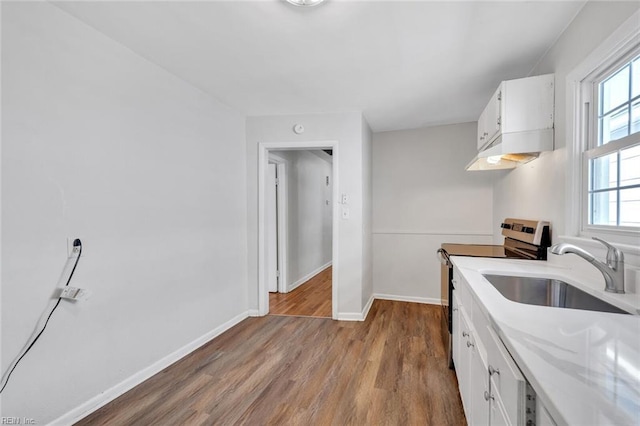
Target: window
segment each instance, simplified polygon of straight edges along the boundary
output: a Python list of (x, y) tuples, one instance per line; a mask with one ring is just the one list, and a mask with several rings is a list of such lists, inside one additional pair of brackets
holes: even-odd
[(583, 81), (583, 90), (591, 91), (585, 95), (586, 126), (591, 126), (585, 132), (584, 166), (587, 172), (583, 187), (586, 194), (583, 230), (640, 231), (640, 49), (636, 48), (599, 74)]

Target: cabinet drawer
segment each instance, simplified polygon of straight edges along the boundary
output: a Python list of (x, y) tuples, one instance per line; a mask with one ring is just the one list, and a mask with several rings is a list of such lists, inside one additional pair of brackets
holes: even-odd
[(524, 424), (525, 418), (526, 382), (523, 376), (508, 352), (495, 332), (489, 327), (486, 328), (488, 338), (486, 342), (487, 360), (491, 383), (491, 389), (493, 396), (502, 401), (506, 415), (511, 424)]

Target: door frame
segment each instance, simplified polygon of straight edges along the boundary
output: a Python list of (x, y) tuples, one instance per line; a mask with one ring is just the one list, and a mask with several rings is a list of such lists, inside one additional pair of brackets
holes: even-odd
[(268, 154), (268, 163), (276, 165), (276, 177), (278, 182), (276, 191), (277, 229), (277, 244), (278, 258), (277, 260), (279, 273), (277, 291), (280, 293), (288, 293), (287, 283), (288, 253), (288, 239), (287, 215), (288, 209), (287, 174), (287, 160), (271, 152)]
[(331, 140), (327, 141), (285, 142), (258, 142), (258, 149), (258, 313), (262, 316), (267, 315), (269, 311), (269, 295), (267, 285), (266, 250), (266, 194), (267, 166), (270, 154), (279, 151), (300, 150), (331, 149), (333, 154), (332, 177), (333, 186), (332, 191), (332, 300), (332, 316), (334, 320), (338, 319), (338, 290), (339, 286), (338, 273), (338, 254), (339, 218), (337, 204), (339, 197), (339, 179), (338, 166), (339, 162), (338, 141)]

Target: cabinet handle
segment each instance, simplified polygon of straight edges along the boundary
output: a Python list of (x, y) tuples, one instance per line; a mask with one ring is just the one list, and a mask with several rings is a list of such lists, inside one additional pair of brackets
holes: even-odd
[(489, 365), (488, 367), (488, 371), (490, 375), (491, 376), (495, 374), (499, 375), (500, 373), (499, 369), (492, 367), (494, 366)]
[(483, 139), (484, 141), (484, 136), (480, 137), (481, 142)]
[(484, 136), (488, 136), (488, 133), (486, 132), (485, 131)]
[(465, 331), (463, 331), (462, 334), (463, 337), (469, 337), (469, 333)]
[(458, 308), (453, 308), (452, 311), (454, 312), (458, 311)]
[(486, 401), (493, 400), (494, 400), (494, 396), (487, 391), (484, 391), (484, 398)]
[(474, 344), (469, 341), (467, 341), (467, 347), (471, 347), (475, 346)]

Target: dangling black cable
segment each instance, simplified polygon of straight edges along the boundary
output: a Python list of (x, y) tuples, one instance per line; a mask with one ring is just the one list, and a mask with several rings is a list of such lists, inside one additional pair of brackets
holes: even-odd
[[(14, 363), (11, 369), (8, 373), (4, 384), (0, 390), (0, 394), (5, 389), (12, 374), (15, 369), (19, 363), (34, 345), (43, 333), (45, 331), (46, 327), (54, 312), (59, 305), (62, 299), (63, 298), (59, 297), (55, 305), (49, 314), (42, 328), (27, 348)], [(69, 285), (79, 261), (80, 257), (82, 253), (82, 245), (80, 239), (75, 239), (73, 243), (73, 247), (78, 249), (78, 253), (73, 267), (65, 285), (65, 287)]]

